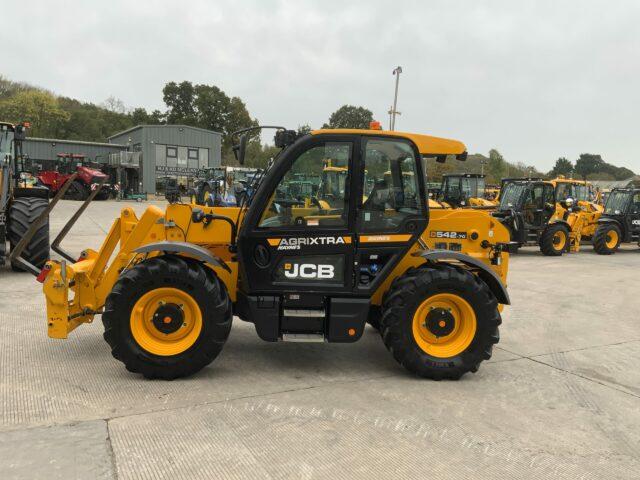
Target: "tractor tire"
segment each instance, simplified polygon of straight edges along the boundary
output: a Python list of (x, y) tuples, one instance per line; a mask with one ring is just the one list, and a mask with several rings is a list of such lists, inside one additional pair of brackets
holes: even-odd
[(601, 255), (610, 255), (616, 252), (621, 242), (621, 236), (622, 236), (620, 228), (615, 224), (603, 224), (598, 226), (593, 238), (593, 247), (595, 252)]
[(383, 300), (383, 313), (381, 321), (381, 333), (385, 345), (399, 364), (421, 377), (437, 380), (447, 379), (456, 380), (468, 372), (476, 372), (481, 362), (490, 358), (494, 344), (498, 343), (501, 320), (497, 300), (487, 285), (477, 276), (459, 267), (442, 264), (409, 269), (406, 273), (395, 279)]
[(561, 256), (566, 251), (568, 251), (569, 245), (569, 233), (567, 228), (562, 224), (551, 224), (545, 229), (540, 238), (539, 246), (542, 253), (546, 256)]
[(74, 180), (65, 193), (63, 198), (67, 200), (72, 200), (83, 201), (89, 196), (89, 192), (83, 183), (77, 180)]
[(232, 321), (231, 303), (225, 287), (213, 271), (196, 261), (173, 255), (165, 255), (144, 261), (122, 274), (107, 298), (102, 318), (105, 330), (104, 338), (110, 346), (114, 357), (124, 363), (127, 370), (151, 379), (156, 378), (169, 380), (194, 374), (212, 362), (219, 354), (230, 332)]
[(103, 187), (94, 198), (94, 200), (99, 201), (104, 201), (108, 200), (111, 196), (111, 192), (109, 188), (107, 187)]
[[(41, 214), (48, 206), (48, 200), (45, 198), (29, 197), (19, 197), (13, 199), (9, 210), (8, 223), (8, 235), (11, 251), (12, 251), (30, 227)], [(49, 217), (39, 227), (22, 253), (22, 257), (38, 268), (42, 268), (50, 256)], [(11, 268), (15, 271), (25, 271), (20, 265), (12, 262)]]

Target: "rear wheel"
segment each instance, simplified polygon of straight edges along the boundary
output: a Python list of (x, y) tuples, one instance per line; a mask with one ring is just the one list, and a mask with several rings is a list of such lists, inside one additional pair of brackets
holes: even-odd
[(614, 254), (620, 245), (621, 239), (621, 232), (619, 227), (614, 224), (603, 224), (598, 226), (593, 239), (593, 247), (597, 254), (606, 255)]
[(561, 256), (566, 251), (569, 244), (569, 233), (567, 228), (562, 224), (551, 224), (544, 231), (540, 239), (540, 248), (543, 254), (549, 256)]
[(381, 331), (385, 345), (399, 363), (412, 372), (420, 376), (437, 380), (444, 379), (458, 379), (467, 372), (476, 372), (481, 362), (491, 357), (493, 345), (499, 341), (499, 326), (501, 321), (497, 300), (488, 287), (480, 278), (465, 270), (449, 265), (438, 265), (412, 269), (394, 281), (383, 302), (383, 315), (381, 321)]
[(83, 183), (77, 180), (74, 180), (65, 193), (64, 199), (73, 200), (83, 201), (87, 198), (89, 194), (88, 190)]
[[(48, 200), (44, 198), (30, 197), (19, 197), (13, 199), (9, 212), (8, 227), (8, 235), (10, 246), (12, 251), (30, 227), (48, 206)], [(49, 218), (47, 217), (41, 226), (38, 228), (22, 253), (22, 257), (34, 265), (38, 268), (42, 268), (49, 258), (50, 250), (49, 223)], [(16, 271), (23, 271), (19, 264), (12, 263), (12, 269)]]
[(224, 286), (213, 272), (200, 263), (180, 257), (168, 255), (147, 260), (128, 270), (122, 275), (107, 298), (102, 318), (105, 327), (104, 338), (111, 347), (113, 356), (124, 363), (129, 371), (141, 374), (148, 378), (172, 379), (193, 374), (212, 362), (220, 352), (229, 334), (232, 320), (231, 303)]

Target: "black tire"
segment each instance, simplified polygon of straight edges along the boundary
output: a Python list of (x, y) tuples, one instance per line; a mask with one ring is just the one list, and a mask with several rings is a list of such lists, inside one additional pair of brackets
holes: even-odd
[[(169, 380), (194, 374), (212, 362), (220, 352), (230, 332), (232, 320), (231, 303), (225, 287), (212, 270), (198, 262), (178, 256), (167, 255), (147, 260), (126, 271), (116, 283), (106, 300), (105, 309), (102, 318), (105, 329), (104, 338), (110, 346), (114, 357), (124, 363), (128, 371), (141, 374), (147, 378), (157, 378)], [(202, 327), (196, 340), (189, 348), (177, 354), (168, 356), (151, 353), (140, 346), (132, 333), (130, 323), (131, 312), (138, 299), (150, 291), (167, 286), (189, 294), (197, 304), (202, 316)]]
[[(593, 247), (595, 252), (601, 255), (610, 255), (616, 252), (621, 242), (621, 238), (622, 234), (620, 229), (615, 223), (600, 224), (597, 228), (593, 238)], [(614, 235), (617, 240), (613, 246), (611, 240)]]
[[(8, 227), (8, 235), (11, 251), (15, 247), (22, 238), (28, 229), (48, 206), (48, 200), (44, 198), (30, 197), (19, 197), (13, 199), (9, 210)], [(37, 230), (23, 252), (22, 257), (38, 268), (42, 268), (50, 256), (49, 217), (43, 223)], [(12, 263), (12, 269), (16, 271), (24, 271), (17, 263)]]
[[(497, 300), (489, 288), (480, 278), (465, 270), (451, 265), (436, 265), (409, 269), (404, 275), (395, 279), (383, 300), (383, 315), (381, 321), (381, 330), (384, 343), (396, 360), (408, 370), (422, 377), (436, 380), (447, 379), (456, 380), (468, 372), (476, 372), (481, 362), (491, 357), (493, 345), (499, 342), (499, 327), (501, 320)], [(454, 356), (443, 358), (429, 354), (419, 346), (413, 333), (414, 316), (420, 305), (431, 297), (442, 293), (453, 294), (464, 299), (474, 311), (476, 318), (476, 328), (472, 339), (465, 349)]]
[(89, 196), (89, 192), (83, 183), (77, 180), (74, 180), (65, 193), (63, 198), (68, 200), (72, 200), (83, 201)]
[(111, 192), (109, 187), (103, 187), (98, 193), (94, 199), (98, 201), (103, 201), (108, 200), (111, 196)]
[[(540, 242), (539, 243), (541, 252), (547, 256), (561, 256), (566, 251), (568, 251), (569, 245), (569, 232), (565, 225), (561, 224), (551, 224), (545, 229), (540, 238)], [(564, 241), (560, 240), (563, 236)]]

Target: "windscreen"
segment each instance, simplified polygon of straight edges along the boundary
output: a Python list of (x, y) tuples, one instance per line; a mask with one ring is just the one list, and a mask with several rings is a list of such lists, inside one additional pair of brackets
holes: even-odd
[(559, 202), (565, 201), (567, 198), (572, 197), (572, 184), (560, 182), (556, 186), (556, 200)]
[(606, 202), (605, 209), (605, 214), (616, 215), (623, 214), (626, 210), (629, 201), (631, 197), (630, 193), (619, 191), (613, 191), (609, 196)]
[(575, 200), (578, 201), (588, 201), (590, 200), (589, 195), (589, 190), (587, 186), (587, 185), (574, 184), (575, 194)]
[(500, 202), (499, 210), (508, 210), (513, 208), (517, 208), (526, 190), (526, 185), (522, 184), (514, 183), (507, 183), (503, 188), (501, 195)]
[(0, 130), (0, 159), (4, 160), (5, 156), (13, 154), (13, 144), (14, 132), (8, 130)]

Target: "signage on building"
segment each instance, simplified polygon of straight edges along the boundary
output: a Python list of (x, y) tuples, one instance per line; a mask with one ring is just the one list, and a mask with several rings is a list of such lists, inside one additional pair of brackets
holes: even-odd
[(169, 167), (170, 166), (160, 166), (156, 165), (155, 169), (156, 173), (175, 175), (186, 175), (197, 174), (199, 168), (173, 166)]

